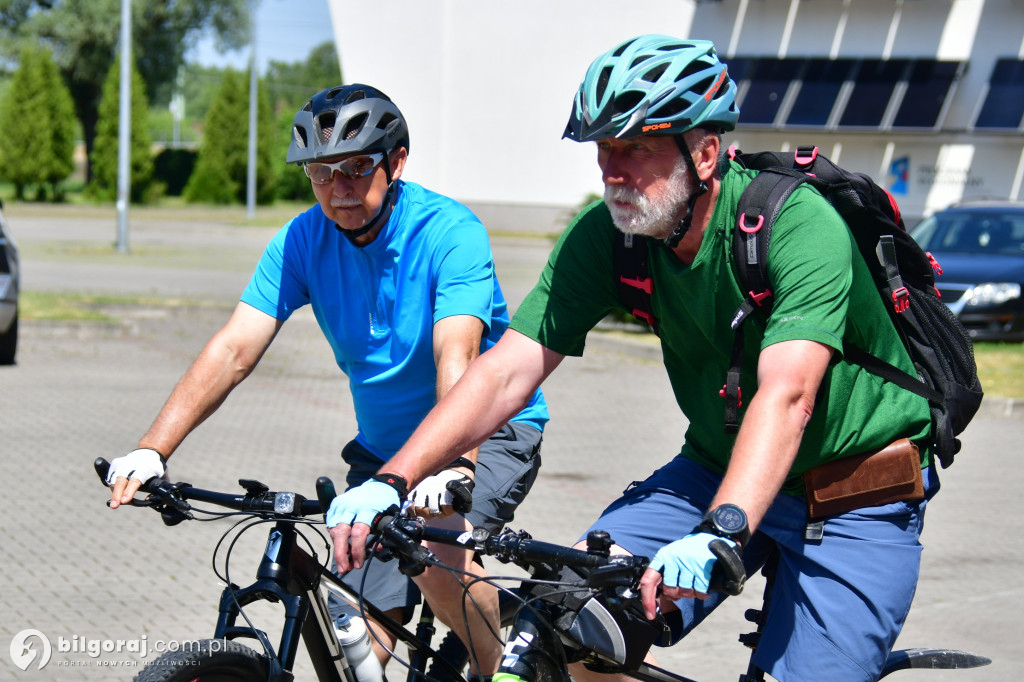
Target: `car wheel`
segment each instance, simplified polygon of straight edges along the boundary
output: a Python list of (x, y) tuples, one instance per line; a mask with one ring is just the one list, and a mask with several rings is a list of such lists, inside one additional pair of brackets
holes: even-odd
[(13, 322), (6, 333), (0, 334), (0, 365), (14, 365), (17, 345), (18, 327), (18, 316), (16, 312)]

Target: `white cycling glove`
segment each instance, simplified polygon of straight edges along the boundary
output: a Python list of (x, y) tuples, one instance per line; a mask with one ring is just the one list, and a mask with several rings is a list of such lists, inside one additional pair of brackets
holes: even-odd
[(155, 477), (163, 477), (166, 472), (166, 462), (163, 456), (155, 450), (148, 448), (135, 449), (126, 455), (115, 459), (111, 462), (106, 479), (107, 485), (113, 485), (118, 477), (129, 479), (133, 478), (143, 483)]
[(475, 484), (473, 479), (466, 475), (451, 469), (446, 469), (421, 481), (410, 493), (408, 497), (415, 509), (428, 509), (431, 515), (438, 516), (452, 509), (463, 514), (472, 509), (472, 492)]

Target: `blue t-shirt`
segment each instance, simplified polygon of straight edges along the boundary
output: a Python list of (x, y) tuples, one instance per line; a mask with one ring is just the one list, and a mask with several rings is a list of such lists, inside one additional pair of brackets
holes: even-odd
[[(338, 366), (349, 377), (359, 429), (358, 440), (384, 461), (396, 453), (436, 402), (436, 380), (432, 331), (434, 323), (452, 315), (473, 315), (485, 324), (481, 353), (494, 345), (508, 326), (507, 307), (498, 283), (486, 230), (473, 213), (462, 204), (412, 183), (399, 181), (398, 198), (390, 218), (372, 243), (359, 248), (338, 230), (317, 205), (288, 222), (269, 243), (240, 301), (283, 321), (297, 309), (308, 303), (333, 350)], [(547, 406), (538, 390), (526, 408), (513, 419), (541, 430), (548, 419)]]

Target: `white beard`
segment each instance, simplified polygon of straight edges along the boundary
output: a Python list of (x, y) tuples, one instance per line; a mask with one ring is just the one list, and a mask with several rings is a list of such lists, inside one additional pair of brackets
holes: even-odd
[[(692, 193), (692, 185), (688, 169), (684, 161), (680, 158), (667, 180), (667, 187), (661, 195), (653, 199), (638, 190), (619, 186), (605, 186), (604, 201), (609, 209), (615, 226), (621, 231), (628, 234), (635, 234), (662, 239), (668, 238), (674, 230), (685, 209), (685, 204)], [(616, 206), (616, 201), (630, 204), (626, 207)]]

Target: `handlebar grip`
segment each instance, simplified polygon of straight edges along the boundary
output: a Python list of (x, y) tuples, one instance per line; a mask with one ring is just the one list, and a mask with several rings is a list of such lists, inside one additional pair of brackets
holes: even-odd
[(736, 547), (731, 546), (723, 540), (718, 539), (711, 542), (708, 547), (717, 559), (713, 568), (710, 583), (710, 589), (728, 594), (732, 596), (737, 596), (742, 592), (746, 578), (746, 571), (740, 554)]
[(316, 488), (317, 498), (322, 512), (326, 514), (329, 509), (332, 502), (336, 496), (336, 490), (332, 480), (328, 477), (322, 476), (316, 480)]
[(469, 513), (472, 509), (473, 503), (473, 493), (471, 488), (456, 480), (452, 480), (446, 484), (446, 488), (452, 495), (454, 511), (461, 514)]
[(110, 463), (102, 457), (98, 457), (93, 463), (94, 469), (104, 485), (107, 485), (106, 480), (108, 473), (109, 473)]

